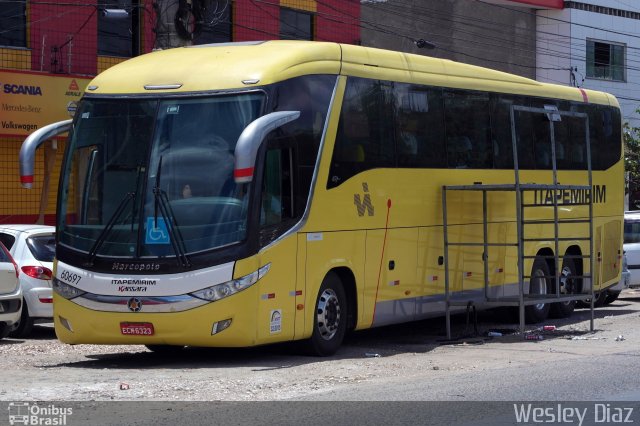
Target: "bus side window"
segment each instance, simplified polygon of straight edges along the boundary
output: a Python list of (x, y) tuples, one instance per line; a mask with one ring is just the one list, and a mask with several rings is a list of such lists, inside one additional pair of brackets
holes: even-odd
[(489, 111), (490, 107), (488, 94), (470, 91), (444, 90), (444, 97), (445, 119), (448, 159), (448, 168), (493, 168), (493, 145), (490, 141), (490, 122)]
[(398, 167), (417, 168), (446, 168), (446, 153), (443, 128), (444, 116), (442, 104), (442, 93), (440, 89), (402, 83), (394, 83), (394, 93), (396, 105), (394, 117), (396, 128)]
[(330, 189), (338, 186), (351, 177), (364, 171), (376, 168), (390, 168), (395, 166), (394, 126), (390, 119), (393, 115), (395, 99), (392, 92), (393, 83), (376, 80), (350, 77), (347, 83), (336, 139), (327, 186)]

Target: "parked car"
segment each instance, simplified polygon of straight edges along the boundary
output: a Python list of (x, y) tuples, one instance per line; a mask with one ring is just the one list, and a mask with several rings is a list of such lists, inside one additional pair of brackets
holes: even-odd
[(626, 253), (623, 253), (622, 268), (622, 273), (620, 281), (615, 286), (611, 287), (606, 290), (606, 297), (603, 302), (604, 305), (609, 304), (615, 301), (619, 296), (622, 290), (629, 288), (630, 275), (631, 275), (630, 271), (628, 268)]
[(35, 322), (51, 322), (53, 317), (52, 278), (53, 261), (55, 253), (55, 228), (51, 226), (39, 225), (0, 225), (0, 240), (9, 250), (19, 268), (19, 280), (24, 302), (19, 324), (17, 328), (10, 333), (12, 337), (25, 337), (29, 335)]
[(19, 270), (17, 265), (7, 248), (0, 242), (0, 339), (6, 337), (17, 325), (20, 319), (23, 302), (21, 288), (19, 284)]
[(629, 212), (625, 212), (624, 223), (624, 251), (626, 255), (628, 268), (630, 273), (629, 280), (629, 288), (640, 288), (640, 211), (631, 211)]

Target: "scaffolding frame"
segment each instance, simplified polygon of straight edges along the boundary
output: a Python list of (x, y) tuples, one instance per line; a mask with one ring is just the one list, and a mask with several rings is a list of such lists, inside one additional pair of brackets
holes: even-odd
[[(519, 327), (521, 333), (525, 331), (525, 306), (547, 303), (559, 303), (590, 299), (590, 330), (594, 331), (594, 279), (595, 275), (593, 229), (593, 188), (589, 126), (589, 119), (586, 113), (567, 111), (560, 111), (554, 106), (547, 106), (540, 108), (512, 105), (510, 109), (511, 132), (514, 167), (514, 183), (500, 184), (446, 185), (442, 186), (442, 202), (444, 249), (445, 287), (445, 311), (447, 339), (451, 339), (451, 308), (455, 306), (473, 306), (480, 304), (486, 307), (515, 306), (519, 308)], [(535, 114), (545, 114), (549, 121), (550, 142), (551, 148), (552, 184), (521, 183), (518, 158), (516, 122), (516, 111)], [(559, 185), (557, 175), (557, 162), (554, 123), (561, 121), (563, 116), (584, 119), (588, 185)], [(451, 279), (449, 250), (450, 246), (483, 246), (484, 298), (481, 302), (451, 296)], [(483, 241), (449, 242), (447, 195), (448, 191), (467, 191), (482, 192), (482, 211)], [(518, 296), (489, 297), (489, 249), (496, 246), (509, 247), (517, 247), (518, 267)], [(515, 193), (515, 201), (517, 237), (517, 242), (490, 243), (488, 239), (488, 218), (487, 193), (498, 191)], [(555, 281), (555, 294), (525, 294), (525, 278), (532, 279), (524, 273), (524, 259), (534, 259), (541, 256), (546, 262), (549, 257), (554, 261), (553, 276), (545, 276), (545, 281), (552, 277)], [(578, 258), (589, 263), (589, 273), (585, 274), (584, 266), (581, 275), (572, 275), (573, 278), (582, 280), (582, 293), (561, 294), (560, 282), (562, 270), (562, 261), (567, 258)], [(524, 244), (533, 241), (553, 241), (554, 251), (553, 256), (526, 255)], [(560, 242), (581, 240), (589, 242), (589, 253), (578, 255), (559, 255)], [(554, 231), (553, 238), (525, 238), (525, 226), (534, 224), (553, 225)], [(588, 202), (564, 203), (560, 204), (556, 195), (561, 190), (580, 190), (588, 194)], [(559, 206), (588, 206), (588, 215), (586, 219), (575, 218), (561, 219), (558, 212)], [(568, 238), (559, 236), (561, 225), (583, 223), (588, 225), (588, 235)], [(524, 202), (526, 191), (553, 191), (553, 201), (551, 205)], [(553, 207), (553, 220), (527, 220), (525, 211), (536, 208), (547, 209)], [(588, 282), (588, 292), (584, 291)]]

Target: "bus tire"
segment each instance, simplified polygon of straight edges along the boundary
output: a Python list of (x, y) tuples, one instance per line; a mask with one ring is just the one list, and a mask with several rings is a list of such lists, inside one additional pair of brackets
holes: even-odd
[[(603, 292), (596, 292), (595, 295), (594, 308), (598, 308), (603, 306), (607, 297), (607, 292), (605, 291), (601, 291)], [(585, 308), (590, 308), (590, 299), (587, 299), (583, 301), (579, 301), (578, 306), (578, 307)]]
[(338, 349), (342, 342), (346, 331), (347, 321), (347, 304), (346, 295), (341, 281), (337, 274), (333, 272), (329, 272), (325, 277), (319, 290), (315, 306), (314, 317), (314, 324), (312, 336), (308, 342), (308, 348), (310, 353), (317, 356), (329, 356), (334, 354)]
[(604, 305), (607, 305), (612, 303), (617, 300), (621, 292), (619, 291), (607, 291), (607, 295), (604, 301)]
[[(560, 295), (576, 294), (578, 290), (578, 281), (574, 259), (566, 258), (563, 261), (562, 269), (560, 275)], [(554, 318), (567, 318), (572, 314), (576, 306), (576, 301), (570, 301), (566, 302), (559, 302), (551, 304), (550, 311), (550, 316)]]
[[(530, 276), (529, 295), (544, 295), (549, 294), (549, 279), (550, 271), (547, 262), (542, 258), (536, 257), (532, 266), (532, 270)], [(530, 305), (525, 307), (525, 318), (527, 323), (538, 323), (544, 321), (549, 316), (550, 304), (548, 303), (542, 303), (535, 305)]]

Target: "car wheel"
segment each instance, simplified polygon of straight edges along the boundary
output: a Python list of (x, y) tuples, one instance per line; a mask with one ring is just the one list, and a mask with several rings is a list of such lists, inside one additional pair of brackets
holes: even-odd
[(324, 279), (319, 291), (315, 307), (314, 324), (312, 336), (308, 343), (308, 348), (311, 353), (318, 356), (328, 356), (332, 355), (337, 351), (343, 340), (346, 331), (347, 319), (347, 306), (345, 293), (340, 279), (335, 273), (331, 272)]
[(28, 308), (23, 299), (23, 306), (21, 315), (19, 323), (17, 328), (10, 332), (10, 336), (16, 338), (21, 338), (28, 337), (31, 333), (33, 328), (34, 322), (33, 318), (29, 316)]
[[(536, 258), (533, 264), (530, 278), (529, 295), (534, 296), (540, 296), (547, 295), (550, 289), (548, 277), (550, 274), (549, 268), (547, 262), (541, 258)], [(550, 304), (548, 303), (540, 303), (540, 304), (525, 306), (525, 318), (527, 323), (538, 323), (544, 321), (549, 316)]]
[[(578, 290), (578, 281), (574, 260), (565, 257), (559, 279), (560, 283), (560, 294), (563, 295), (575, 294)], [(551, 304), (550, 315), (555, 318), (568, 318), (573, 312), (576, 305), (576, 301), (568, 301), (566, 302), (559, 302)]]
[(9, 335), (11, 330), (11, 327), (5, 323), (1, 324), (0, 325), (0, 339), (3, 339)]

